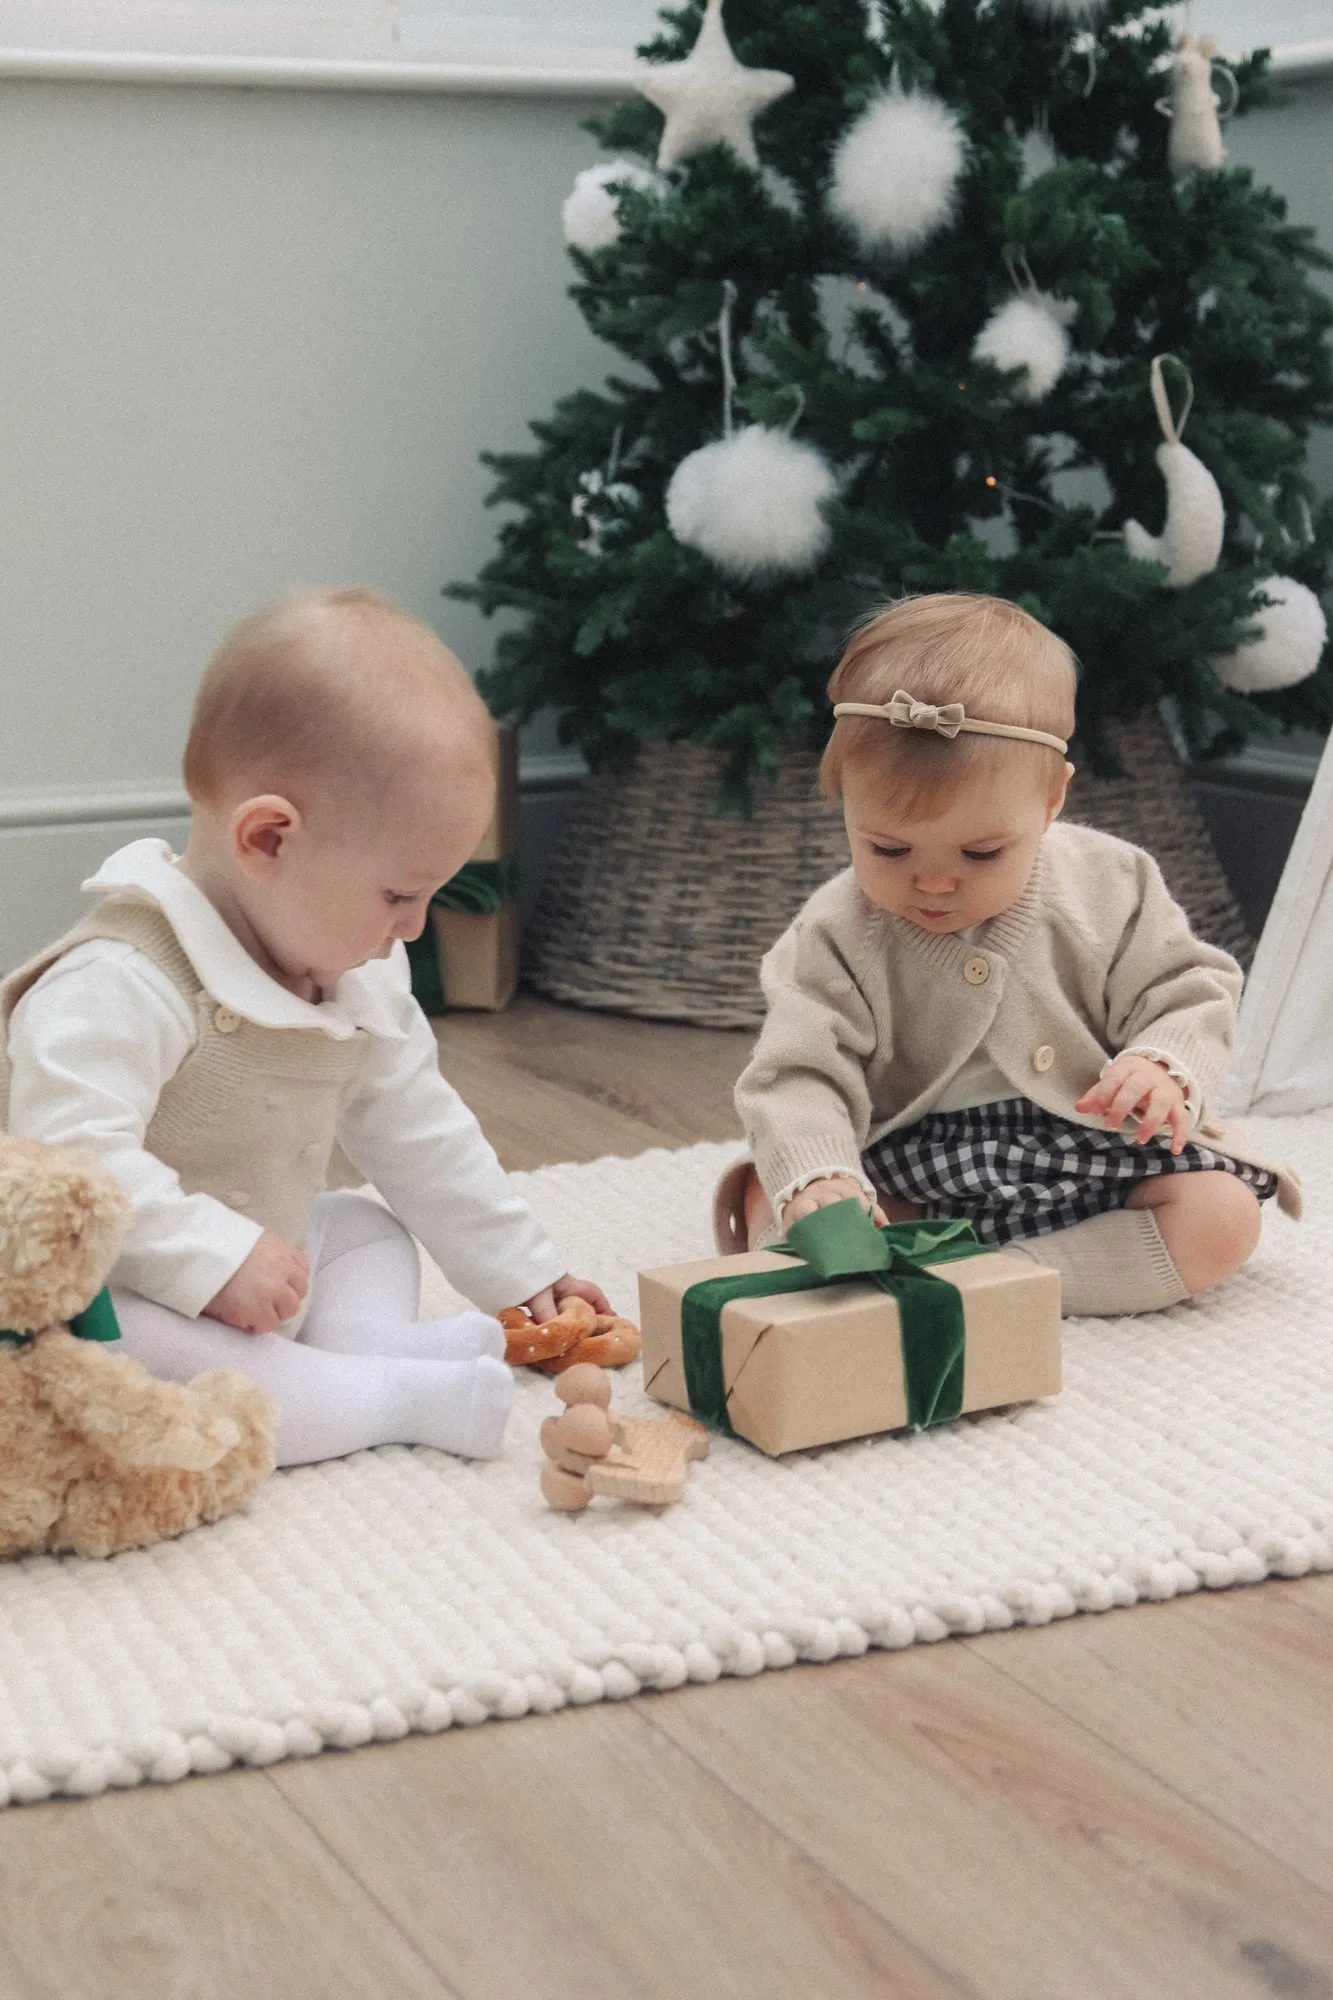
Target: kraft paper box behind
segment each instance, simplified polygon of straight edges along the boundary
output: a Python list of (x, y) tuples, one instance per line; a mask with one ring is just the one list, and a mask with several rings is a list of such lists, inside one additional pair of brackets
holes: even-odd
[[(852, 1280), (809, 1291), (735, 1300), (721, 1310), (721, 1343), (730, 1421), (736, 1433), (772, 1455), (903, 1427), (907, 1418), (898, 1306), (893, 1296), (862, 1280)], [(963, 1410), (975, 1411), (1028, 1401), (1058, 1392), (1061, 1386), (1060, 1276), (1018, 1256), (997, 1252), (925, 1267), (941, 1276), (963, 1295), (966, 1329)], [(792, 1259), (770, 1252), (756, 1252), (641, 1272), (639, 1286), (645, 1387), (656, 1399), (682, 1409), (689, 1408), (681, 1346), (680, 1303), (689, 1287), (707, 1278), (792, 1269)]]
[[(517, 902), (511, 899), (495, 912), (486, 915), (434, 907), (430, 915), (446, 1009), (501, 1011), (513, 997), (519, 982), (520, 932)], [(495, 728), (494, 745), (497, 797), (493, 818), (470, 860), (484, 862), (504, 861), (517, 854), (519, 832), (517, 734), (511, 726), (502, 723)]]

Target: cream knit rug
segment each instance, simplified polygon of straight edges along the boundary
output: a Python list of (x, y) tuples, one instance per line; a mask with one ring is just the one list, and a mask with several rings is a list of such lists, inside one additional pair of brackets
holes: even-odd
[[(27, 1801), (208, 1772), (610, 1697), (1069, 1615), (1333, 1566), (1333, 1311), (1326, 1221), (1333, 1206), (1333, 1116), (1250, 1126), (1304, 1173), (1310, 1209), (1300, 1229), (1273, 1213), (1249, 1269), (1205, 1302), (1137, 1321), (1067, 1323), (1066, 1390), (1049, 1404), (773, 1463), (742, 1444), (718, 1439), (680, 1505), (658, 1516), (596, 1503), (589, 1515), (555, 1516), (539, 1500), (537, 1426), (555, 1404), (549, 1382), (525, 1377), (504, 1459), (484, 1466), (399, 1447), (276, 1476), (248, 1515), (106, 1563), (42, 1558), (0, 1566), (0, 1800)], [(601, 1276), (622, 1308), (635, 1309), (634, 1268), (707, 1254), (708, 1193), (731, 1147), (699, 1146), (517, 1176), (575, 1268)], [(638, 1386), (621, 1376), (616, 1399), (634, 1408)], [(437, 1273), (426, 1287), (433, 1309), (447, 1297)]]

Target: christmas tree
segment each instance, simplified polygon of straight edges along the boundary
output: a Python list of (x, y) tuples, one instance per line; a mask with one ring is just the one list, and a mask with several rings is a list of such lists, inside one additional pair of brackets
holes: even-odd
[[(585, 321), (632, 366), (534, 423), (534, 451), (488, 457), (506, 515), (495, 558), (455, 595), (519, 614), (482, 685), (496, 712), (526, 717), (549, 706), (595, 768), (622, 766), (644, 742), (681, 738), (720, 749), (733, 803), (793, 745), (819, 742), (827, 725), (823, 686), (851, 622), (903, 591), (984, 590), (1017, 600), (1066, 638), (1081, 660), (1080, 751), (1095, 769), (1115, 769), (1107, 725), (1171, 696), (1193, 753), (1219, 752), (1264, 728), (1329, 723), (1333, 690), (1317, 599), (1333, 558), (1333, 502), (1319, 503), (1303, 465), (1308, 430), (1333, 418), (1333, 307), (1309, 277), (1328, 262), (1247, 168), (1218, 164), (1216, 102), (1231, 94), (1239, 112), (1274, 98), (1264, 53), (1214, 71), (1207, 46), (1175, 49), (1168, 11), (1133, 0), (726, 0), (664, 13), (643, 91), (589, 125), (618, 161), (583, 177), (565, 213)], [(1192, 385), (1186, 442), (1172, 444)]]

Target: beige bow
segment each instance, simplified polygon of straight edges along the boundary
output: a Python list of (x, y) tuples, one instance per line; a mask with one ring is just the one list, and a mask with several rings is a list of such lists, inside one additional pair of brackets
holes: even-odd
[(897, 690), (885, 707), (887, 718), (893, 725), (932, 731), (951, 739), (959, 734), (966, 719), (963, 704), (957, 702), (939, 706), (917, 700), (904, 690)]

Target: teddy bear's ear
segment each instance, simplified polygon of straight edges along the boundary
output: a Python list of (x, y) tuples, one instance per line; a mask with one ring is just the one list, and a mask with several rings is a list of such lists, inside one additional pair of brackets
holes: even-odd
[(115, 1181), (95, 1165), (57, 1148), (0, 1135), (0, 1324), (17, 1331), (36, 1331), (83, 1311), (102, 1286), (116, 1255), (126, 1199)]

